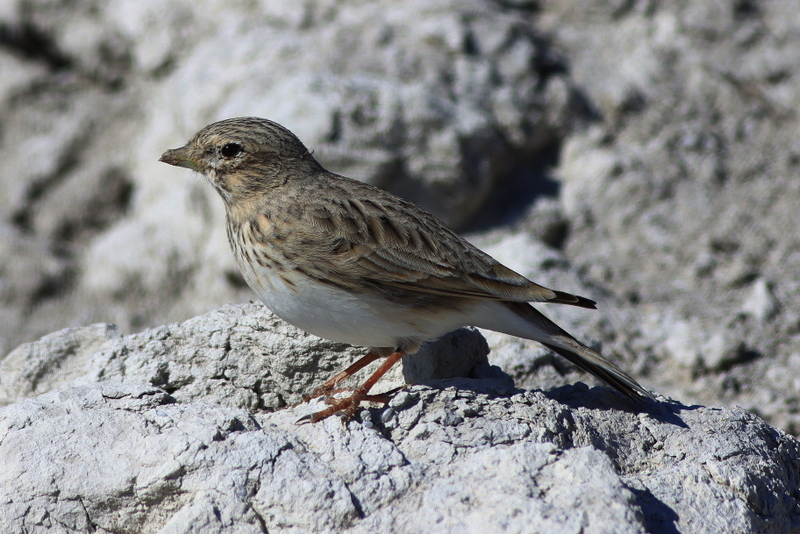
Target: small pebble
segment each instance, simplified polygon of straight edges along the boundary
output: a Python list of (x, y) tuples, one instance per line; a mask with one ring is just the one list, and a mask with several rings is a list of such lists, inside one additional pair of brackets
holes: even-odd
[(391, 420), (395, 413), (395, 412), (391, 407), (387, 407), (381, 414), (381, 421), (382, 423), (386, 423), (390, 420)]

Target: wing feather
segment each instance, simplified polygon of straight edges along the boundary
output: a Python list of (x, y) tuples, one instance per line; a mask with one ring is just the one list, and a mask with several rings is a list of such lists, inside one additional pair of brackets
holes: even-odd
[[(472, 297), (515, 302), (551, 302), (594, 308), (596, 303), (588, 299), (541, 286), (501, 264), (454, 232), (432, 215), (413, 204), (367, 184), (356, 182), (347, 196), (309, 200), (302, 215), (310, 225), (302, 231), (303, 239), (316, 243), (309, 250), (338, 250), (342, 253), (334, 259), (321, 255), (313, 260), (321, 276), (336, 277), (337, 273), (372, 284), (405, 291), (413, 291), (452, 297)], [(329, 175), (333, 182), (349, 179), (335, 175)], [(341, 247), (342, 239), (349, 243), (350, 247)], [(327, 242), (336, 242), (338, 246), (327, 246)]]

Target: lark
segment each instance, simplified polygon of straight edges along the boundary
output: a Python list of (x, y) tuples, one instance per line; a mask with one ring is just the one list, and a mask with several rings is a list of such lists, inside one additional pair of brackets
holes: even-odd
[[(403, 355), (416, 353), (420, 346), (462, 326), (475, 326), (537, 341), (635, 400), (654, 397), (623, 370), (568, 334), (529, 303), (556, 303), (594, 309), (597, 303), (584, 297), (543, 287), (506, 267), (462, 238), (429, 212), (382, 189), (325, 170), (293, 132), (274, 122), (260, 117), (230, 118), (204, 127), (183, 147), (166, 151), (159, 161), (201, 172), (220, 195), (225, 205), (228, 239), (238, 265), (248, 285), (271, 311), (287, 322), (311, 334), (334, 341), (371, 348), (365, 356), (317, 388), (307, 399), (325, 395), (329, 406), (305, 419), (314, 423), (339, 412), (347, 419), (354, 415), (362, 401), (386, 398), (369, 394), (372, 387)], [(333, 396), (341, 382), (373, 361), (386, 358), (365, 383), (342, 396)]]

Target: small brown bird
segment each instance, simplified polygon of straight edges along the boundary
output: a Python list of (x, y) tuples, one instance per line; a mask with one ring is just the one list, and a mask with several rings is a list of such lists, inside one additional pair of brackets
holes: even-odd
[(248, 117), (223, 120), (202, 128), (185, 146), (164, 152), (159, 161), (201, 172), (219, 193), (225, 204), (229, 242), (245, 280), (269, 309), (287, 322), (314, 335), (347, 344), (372, 347), (368, 354), (318, 388), (309, 398), (332, 394), (341, 381), (378, 358), (387, 358), (374, 374), (348, 397), (329, 399), (329, 407), (307, 418), (314, 423), (340, 411), (351, 418), (362, 401), (383, 398), (369, 395), (370, 388), (405, 354), (414, 354), (422, 345), (462, 326), (475, 326), (535, 340), (634, 399), (653, 397), (624, 371), (572, 337), (529, 304), (533, 302), (559, 303), (594, 309), (595, 301), (541, 286), (506, 267), (463, 239), (430, 213), (379, 188), (326, 171), (292, 132), (267, 119)]

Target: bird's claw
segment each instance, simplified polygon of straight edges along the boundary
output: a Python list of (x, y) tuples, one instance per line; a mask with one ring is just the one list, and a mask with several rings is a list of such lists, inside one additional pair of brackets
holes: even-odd
[(298, 426), (313, 422), (312, 421), (312, 416), (315, 414), (308, 414), (306, 415), (301, 417), (297, 420), (295, 421), (295, 425), (299, 425)]

